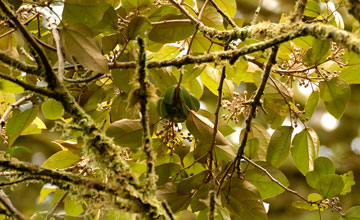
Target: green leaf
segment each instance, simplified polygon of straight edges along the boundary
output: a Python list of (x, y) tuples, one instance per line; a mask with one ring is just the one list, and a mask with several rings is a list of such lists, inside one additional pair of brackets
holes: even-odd
[(266, 121), (271, 124), (271, 128), (275, 129), (282, 125), (282, 124), (286, 117), (289, 113), (289, 108), (287, 104), (284, 101), (283, 97), (282, 97), (277, 93), (278, 94), (272, 93), (274, 94), (270, 93), (264, 95), (264, 99), (263, 104), (265, 111), (269, 114), (264, 114), (263, 116)]
[(14, 94), (6, 93), (4, 93), (0, 92), (0, 114), (3, 115), (10, 105), (16, 101), (15, 96)]
[(312, 116), (317, 106), (319, 101), (320, 93), (317, 91), (313, 91), (307, 100), (305, 107), (305, 116), (310, 119)]
[(349, 85), (341, 79), (337, 77), (333, 78), (329, 81), (324, 81), (320, 82), (320, 97), (322, 101), (328, 112), (332, 115), (337, 119), (340, 119), (344, 112), (346, 107), (346, 105), (350, 98), (350, 93), (351, 93)]
[(191, 200), (191, 210), (194, 212), (205, 209), (208, 207), (206, 203), (206, 199), (208, 198), (209, 192), (211, 187), (210, 184), (205, 184), (207, 185), (201, 184), (204, 185), (199, 188), (199, 189), (195, 191), (194, 195)]
[(79, 62), (81, 64), (85, 67), (96, 72), (105, 73), (110, 72), (108, 67), (106, 58), (102, 55), (98, 45), (96, 41), (92, 36), (94, 35), (89, 28), (82, 24), (73, 24), (75, 25), (70, 25), (63, 28), (61, 35), (63, 40), (63, 44), (65, 48), (65, 52), (76, 58)]
[(5, 132), (8, 137), (8, 140), (9, 146), (13, 146), (12, 145), (19, 136), (20, 136), (22, 131), (31, 124), (38, 114), (39, 112), (39, 108), (37, 104), (29, 109), (28, 109), (23, 112), (22, 112), (18, 109), (13, 110), (13, 113), (11, 117), (8, 121), (6, 125), (6, 130)]
[(215, 8), (209, 5), (203, 10), (202, 23), (203, 21), (204, 25), (215, 28), (219, 30), (224, 30), (223, 21), (223, 17), (219, 14)]
[(325, 40), (323, 39), (314, 39), (313, 43), (312, 44), (312, 48), (311, 48), (308, 50), (303, 58), (303, 62), (304, 61), (309, 65), (313, 65), (318, 64), (324, 61), (330, 52), (330, 39)]
[(54, 99), (49, 99), (43, 103), (41, 107), (43, 114), (47, 119), (52, 120), (60, 119), (64, 113), (64, 109), (61, 103), (57, 101)]
[(356, 206), (352, 207), (348, 210), (343, 218), (340, 219), (345, 220), (360, 220), (360, 206)]
[(80, 23), (92, 27), (100, 23), (103, 18), (106, 11), (111, 7), (106, 1), (100, 0), (94, 0), (90, 1), (86, 0), (65, 0), (64, 10), (62, 14), (62, 19), (68, 24), (75, 24)]
[(255, 187), (247, 181), (236, 178), (233, 178), (230, 185), (228, 180), (222, 189), (221, 193), (222, 205), (226, 207), (230, 211), (231, 217), (232, 215), (235, 219), (244, 220), (250, 220), (248, 219), (257, 220), (266, 220), (268, 219), (263, 203), (259, 194)]
[(314, 165), (314, 170), (309, 172), (306, 174), (306, 178), (307, 184), (313, 188), (316, 188), (318, 182), (320, 178), (326, 176), (326, 175), (335, 174), (335, 168), (331, 160), (325, 157), (319, 157), (315, 160)]
[(51, 156), (43, 163), (42, 167), (46, 168), (55, 169), (61, 169), (69, 167), (80, 161), (80, 156), (76, 154), (74, 154), (69, 151), (61, 151), (57, 152)]
[(117, 87), (121, 90), (126, 93), (129, 93), (131, 89), (131, 86), (129, 82), (130, 81), (131, 73), (129, 70), (119, 69), (112, 69), (111, 72), (113, 79), (114, 82)]
[(360, 65), (350, 65), (341, 70), (340, 76), (346, 83), (351, 84), (360, 84)]
[(123, 147), (128, 147), (132, 149), (133, 150), (135, 150), (142, 145), (143, 129), (139, 119), (121, 119), (110, 124), (106, 133), (109, 137), (112, 137), (115, 143)]
[(205, 181), (209, 174), (209, 173), (208, 169), (197, 174), (184, 179), (180, 182), (179, 183), (177, 188), (177, 192), (182, 193), (182, 194), (189, 193), (194, 189), (196, 189), (200, 187)]
[(138, 35), (143, 36), (144, 36), (145, 31), (151, 28), (151, 21), (147, 18), (144, 16), (136, 16), (131, 19), (127, 29), (128, 33), (128, 39), (131, 40), (135, 40)]
[(312, 171), (314, 168), (314, 162), (318, 155), (319, 147), (319, 145), (313, 140), (312, 135), (309, 131), (309, 129), (305, 129), (300, 132), (300, 133), (296, 134), (292, 142), (293, 146), (291, 149), (291, 154), (296, 166), (303, 175), (307, 175), (305, 174), (309, 171)]
[[(217, 96), (218, 95), (218, 91), (217, 91), (219, 84), (221, 76), (221, 72), (216, 68), (214, 68), (209, 65), (207, 65), (204, 72), (203, 71), (201, 75), (200, 76), (203, 83), (213, 94)], [(224, 81), (223, 90), (223, 97), (228, 97), (231, 95), (235, 88), (232, 81), (230, 80), (225, 79)]]
[[(158, 166), (156, 166), (155, 171), (158, 176), (157, 186), (161, 186), (165, 184), (167, 182), (174, 180), (174, 179), (178, 173), (182, 168), (179, 164), (173, 163), (165, 163)], [(179, 173), (178, 177), (177, 181), (178, 180), (183, 177), (184, 178), (188, 177), (185, 171), (183, 171)]]
[(344, 183), (341, 176), (336, 174), (329, 174), (331, 175), (327, 175), (320, 178), (317, 183), (316, 188), (321, 195), (325, 198), (331, 198), (335, 196), (341, 192), (344, 186)]
[[(285, 190), (276, 183), (271, 180), (264, 172), (257, 168), (252, 166), (253, 167), (246, 169), (245, 179), (255, 186), (257, 186), (256, 187), (260, 194), (262, 199), (265, 199), (276, 196), (285, 191)], [(272, 166), (265, 162), (259, 161), (258, 160), (257, 164), (264, 168), (276, 179), (285, 186), (289, 186), (289, 183), (285, 175), (278, 169)]]
[(25, 151), (29, 153), (33, 153), (32, 152), (29, 148), (22, 146), (14, 146), (12, 147), (6, 151), (5, 156), (8, 155), (9, 155), (10, 158), (12, 158), (14, 153), (17, 151), (22, 150), (20, 151)]
[(150, 69), (149, 72), (156, 85), (160, 92), (164, 94), (170, 86), (171, 86), (177, 83), (177, 82), (176, 78), (172, 75), (172, 73), (168, 71), (164, 68), (160, 69), (154, 68), (155, 69)]
[(180, 22), (175, 24), (171, 23), (163, 23), (154, 25), (148, 36), (150, 40), (161, 43), (165, 44), (166, 43), (170, 43), (186, 39), (194, 33), (195, 29), (194, 25), (190, 23), (184, 22)]
[(43, 121), (38, 117), (36, 117), (33, 122), (22, 131), (20, 135), (24, 135), (37, 134), (41, 134), (43, 129), (47, 129), (47, 128)]
[(275, 167), (280, 167), (286, 160), (288, 156), (290, 150), (292, 131), (293, 133), (293, 128), (290, 126), (283, 126), (276, 129), (271, 138), (268, 148), (266, 157), (266, 161)]
[(175, 183), (171, 182), (167, 182), (163, 187), (156, 191), (156, 196), (158, 200), (166, 200), (167, 204), (170, 206), (171, 210), (175, 213), (184, 210), (189, 206), (191, 199), (191, 193), (185, 194), (181, 194), (177, 192), (177, 186)]
[[(303, 201), (298, 201), (291, 204), (295, 207), (300, 209), (311, 210), (309, 211), (319, 210), (319, 206), (317, 204), (313, 204)], [(320, 194), (314, 193), (312, 193), (308, 195), (308, 201), (315, 202), (322, 200), (323, 200), (323, 198)], [(322, 204), (320, 210), (324, 210), (325, 209), (329, 207), (327, 206)]]
[(64, 202), (64, 209), (65, 211), (68, 215), (77, 216), (84, 212), (84, 210), (81, 204), (77, 198), (76, 197), (72, 197), (68, 195), (65, 199)]
[(4, 79), (0, 79), (0, 91), (3, 93), (10, 93), (14, 94), (23, 93), (24, 91), (23, 87), (19, 86), (19, 85), (12, 82)]
[(178, 55), (180, 51), (179, 52), (179, 47), (171, 45), (164, 45), (160, 50), (155, 53), (155, 55), (152, 60), (156, 61), (160, 61), (161, 60), (174, 58)]
[(235, 84), (240, 85), (241, 82), (248, 82), (253, 83), (254, 81), (253, 77), (253, 73), (247, 71), (248, 69), (248, 61), (247, 61), (241, 57), (240, 57), (234, 65), (233, 63), (232, 67), (228, 62), (227, 65), (227, 78), (233, 80)]
[(354, 178), (353, 171), (348, 171), (350, 172), (345, 173), (342, 175), (341, 176), (343, 180), (344, 184), (344, 186), (340, 194), (341, 195), (345, 195), (351, 192), (351, 187), (356, 184), (355, 183)]
[(215, 0), (215, 3), (219, 6), (221, 10), (231, 18), (233, 18), (235, 15), (237, 7), (236, 0)]
[[(186, 126), (187, 128), (194, 137), (206, 143), (210, 143), (211, 142), (211, 138), (213, 134), (213, 125), (211, 121), (203, 116), (202, 116), (191, 110), (186, 121)], [(220, 145), (227, 145), (231, 146), (232, 144), (218, 131), (216, 135), (216, 137), (215, 144)]]
[(57, 189), (57, 187), (50, 186), (52, 187), (48, 188), (47, 185), (44, 185), (41, 190), (39, 196), (39, 198), (37, 204), (39, 204), (43, 202), (49, 194), (56, 191)]
[[(254, 122), (252, 124), (251, 122), (251, 127), (250, 131), (248, 135), (248, 139), (247, 144), (245, 148), (245, 155), (246, 155), (250, 158), (257, 159), (261, 161), (265, 161), (266, 159), (266, 155), (268, 146), (271, 138), (265, 127), (264, 128), (261, 124)], [(243, 136), (243, 134), (244, 130), (242, 130), (239, 138), (239, 142), (241, 143)], [(257, 145), (257, 141), (259, 145), (258, 147)]]
[(151, 5), (154, 0), (125, 0), (121, 1), (123, 7), (128, 11), (132, 11), (133, 9), (137, 9), (146, 7)]
[(306, 10), (305, 8), (304, 14), (305, 16), (312, 17), (316, 17), (320, 15), (321, 11), (320, 6), (317, 2), (313, 0), (309, 0), (308, 2), (307, 0)]

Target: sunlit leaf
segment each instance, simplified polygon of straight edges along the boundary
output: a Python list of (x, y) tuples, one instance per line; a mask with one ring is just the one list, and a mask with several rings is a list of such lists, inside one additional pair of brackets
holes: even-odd
[[(276, 183), (271, 180), (264, 172), (256, 167), (252, 167), (248, 169), (247, 168), (245, 179), (255, 186), (259, 192), (261, 196), (262, 199), (265, 199), (276, 196), (281, 193), (285, 191), (285, 190)], [(258, 161), (260, 162), (255, 162), (259, 165), (267, 170), (271, 175), (273, 177), (285, 186), (289, 186), (289, 183), (286, 177), (281, 171), (265, 162)]]
[(6, 130), (5, 132), (8, 137), (9, 146), (11, 146), (19, 136), (23, 130), (31, 124), (38, 114), (39, 110), (39, 106), (35, 105), (34, 106), (22, 112), (18, 109), (14, 110), (12, 115), (9, 119), (6, 125)]
[(331, 160), (325, 157), (319, 157), (315, 160), (314, 165), (314, 170), (307, 173), (306, 176), (306, 181), (310, 187), (316, 188), (318, 182), (320, 178), (326, 176), (326, 175), (335, 174), (335, 168)]
[(314, 162), (318, 154), (319, 149), (319, 145), (315, 142), (314, 144), (314, 141), (309, 130), (310, 129), (305, 129), (300, 132), (301, 133), (296, 134), (292, 142), (293, 146), (291, 149), (291, 154), (296, 166), (303, 175), (306, 175), (307, 171), (312, 171), (314, 168)]
[(351, 192), (351, 187), (356, 184), (355, 183), (354, 178), (353, 171), (350, 171), (342, 175), (341, 176), (343, 180), (344, 184), (344, 186), (340, 194), (341, 195), (345, 195)]
[(344, 183), (341, 176), (336, 174), (329, 174), (331, 175), (327, 175), (320, 178), (317, 183), (316, 188), (321, 195), (325, 198), (331, 198), (335, 196), (341, 192), (344, 186)]
[(76, 199), (76, 197), (73, 197), (68, 195), (65, 199), (64, 202), (64, 207), (65, 211), (68, 215), (77, 216), (84, 212), (84, 210), (80, 202), (79, 204), (79, 200)]
[(290, 126), (283, 126), (276, 129), (271, 138), (268, 148), (266, 157), (266, 161), (275, 167), (280, 167), (286, 160), (289, 154), (290, 150), (291, 141), (291, 137), (293, 130), (294, 129)]
[(309, 120), (312, 116), (317, 106), (319, 101), (320, 93), (317, 91), (313, 91), (307, 100), (305, 107), (305, 116), (309, 118)]
[(350, 97), (350, 93), (351, 93), (349, 85), (341, 79), (337, 77), (335, 77), (328, 81), (324, 81), (320, 82), (320, 97), (324, 105), (330, 114), (334, 116), (336, 119), (340, 119), (344, 112), (348, 101), (349, 101)]
[(64, 113), (64, 109), (61, 103), (53, 99), (49, 99), (43, 103), (41, 107), (42, 112), (47, 119), (52, 120), (58, 119), (61, 118)]
[(55, 169), (62, 169), (70, 166), (80, 161), (80, 156), (76, 154), (74, 154), (69, 151), (61, 151), (57, 152), (47, 159), (42, 165), (42, 167), (46, 168)]

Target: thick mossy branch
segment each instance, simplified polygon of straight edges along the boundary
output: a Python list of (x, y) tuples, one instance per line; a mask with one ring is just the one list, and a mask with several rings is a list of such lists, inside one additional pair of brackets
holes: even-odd
[(139, 90), (139, 97), (141, 118), (141, 122), (143, 129), (143, 149), (146, 156), (147, 170), (146, 175), (146, 179), (148, 183), (147, 185), (146, 193), (154, 193), (156, 189), (156, 185), (157, 177), (155, 173), (155, 154), (152, 148), (151, 138), (149, 124), (148, 104), (149, 96), (148, 85), (149, 83), (146, 76), (146, 57), (145, 42), (142, 38), (138, 38), (139, 49), (138, 64), (137, 70), (138, 74), (138, 82), (140, 87)]
[(58, 85), (59, 83), (54, 76), (55, 75), (52, 69), (52, 67), (48, 59), (47, 58), (45, 53), (42, 48), (37, 42), (33, 36), (28, 32), (26, 28), (19, 20), (10, 8), (8, 4), (4, 1), (0, 1), (0, 8), (1, 10), (17, 28), (29, 44), (31, 48), (35, 51), (37, 55), (38, 56), (34, 57), (42, 63), (38, 63), (39, 67), (43, 68), (43, 72), (48, 83), (50, 89), (55, 89)]
[(11, 57), (8, 53), (3, 53), (5, 52), (0, 51), (0, 61), (6, 64), (12, 68), (18, 69), (18, 70), (33, 74), (37, 74), (38, 67), (35, 65), (30, 65), (20, 61), (15, 58)]
[(151, 217), (153, 219), (164, 219), (168, 217), (160, 202), (155, 199), (155, 197), (149, 198), (144, 198), (142, 194), (143, 187), (136, 179), (135, 175), (131, 170), (123, 158), (121, 153), (121, 148), (115, 145), (112, 140), (105, 135), (100, 129), (96, 127), (94, 120), (81, 108), (67, 89), (60, 83), (47, 58), (44, 52), (32, 36), (20, 22), (5, 1), (0, 1), (0, 9), (18, 29), (22, 34), (31, 47), (37, 54), (38, 65), (44, 70), (45, 78), (51, 91), (50, 95), (46, 90), (39, 88), (33, 88), (21, 81), (10, 78), (3, 73), (0, 77), (14, 82), (22, 86), (27, 89), (55, 99), (59, 101), (63, 104), (64, 108), (73, 118), (73, 122), (81, 128), (84, 141), (84, 151), (89, 158), (97, 165), (103, 169), (105, 173), (109, 174), (113, 178), (117, 179), (112, 182), (117, 182), (119, 189), (123, 190), (125, 194), (131, 195), (131, 199), (135, 202), (141, 203), (137, 207), (144, 207), (142, 215)]
[[(50, 183), (56, 185), (61, 189), (70, 191), (74, 195), (78, 196), (85, 201), (91, 202), (92, 205), (104, 208), (113, 208), (119, 210), (129, 211), (140, 214), (142, 219), (166, 219), (161, 215), (157, 215), (154, 211), (160, 209), (153, 204), (149, 203), (145, 203), (141, 200), (125, 190), (124, 191), (125, 186), (111, 183), (104, 183), (94, 179), (70, 173), (43, 168), (33, 164), (12, 159), (8, 159), (1, 157), (0, 160), (0, 167), (10, 171), (16, 171), (21, 173), (22, 178), (26, 177), (28, 181), (35, 181), (45, 183)], [(153, 209), (153, 211), (149, 213), (148, 211)], [(149, 216), (155, 217), (153, 218), (149, 218)]]
[[(180, 67), (189, 64), (197, 64), (213, 62), (219, 60), (232, 60), (232, 64), (241, 56), (269, 48), (302, 36), (311, 35), (317, 38), (322, 39), (328, 38), (347, 47), (349, 49), (360, 55), (360, 39), (354, 34), (337, 28), (331, 25), (322, 24), (318, 23), (314, 24), (307, 24), (302, 22), (298, 22), (293, 24), (288, 23), (284, 24), (276, 24), (264, 22), (245, 28), (236, 28), (231, 31), (218, 31), (217, 34), (222, 35), (221, 39), (234, 39), (251, 37), (261, 39), (266, 39), (264, 41), (246, 46), (239, 49), (224, 51), (197, 56), (187, 55), (177, 58), (158, 61), (150, 61), (146, 63), (147, 68), (158, 68), (172, 66)], [(136, 62), (118, 62), (109, 64), (109, 67), (113, 69), (125, 69), (136, 68)], [(199, 31), (201, 27), (206, 28), (205, 26), (199, 25)]]
[(48, 97), (53, 98), (57, 96), (56, 92), (40, 87), (26, 83), (23, 81), (11, 76), (0, 72), (0, 78), (2, 78), (12, 82), (19, 85), (25, 89), (26, 90), (32, 91), (43, 95)]

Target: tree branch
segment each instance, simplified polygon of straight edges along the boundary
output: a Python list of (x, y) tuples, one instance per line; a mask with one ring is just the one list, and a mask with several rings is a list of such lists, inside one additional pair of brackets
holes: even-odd
[(287, 187), (280, 182), (275, 178), (264, 168), (254, 162), (248, 158), (244, 156), (242, 158), (251, 164), (265, 173), (271, 180), (272, 181), (277, 184), (288, 192), (289, 192), (295, 195), (306, 202), (310, 203), (306, 198), (297, 192)]
[(305, 10), (307, 2), (307, 0), (298, 0), (296, 4), (296, 9), (295, 13), (291, 16), (290, 21), (294, 22), (295, 20), (295, 22), (300, 21), (302, 20), (303, 14)]
[(132, 194), (135, 192), (130, 192), (124, 189), (126, 188), (125, 184), (113, 184), (114, 182), (103, 183), (95, 179), (90, 178), (66, 172), (62, 172), (40, 167), (37, 165), (26, 162), (19, 161), (15, 159), (0, 158), (0, 167), (1, 167), (7, 170), (21, 172), (28, 180), (39, 181), (45, 183), (50, 183), (56, 185), (60, 188), (75, 193), (85, 200), (90, 198), (94, 201), (108, 201), (109, 204), (104, 203), (104, 208), (108, 208), (112, 207), (119, 210), (123, 210), (132, 211), (136, 213), (142, 214), (144, 219), (166, 219), (165, 211), (159, 213), (155, 212), (160, 208), (156, 204), (145, 202)]
[(1, 132), (3, 127), (4, 127), (6, 123), (5, 122), (8, 116), (13, 109), (13, 108), (17, 107), (22, 103), (25, 101), (30, 99), (33, 95), (34, 94), (29, 94), (31, 95), (24, 96), (16, 101), (16, 102), (10, 105), (6, 110), (2, 116), (0, 120), (0, 132)]
[(241, 144), (238, 150), (237, 155), (235, 159), (235, 167), (239, 175), (241, 171), (240, 168), (241, 160), (243, 157), (244, 150), (247, 142), (247, 138), (249, 133), (251, 129), (251, 124), (252, 120), (256, 117), (256, 110), (259, 105), (261, 105), (260, 99), (264, 92), (267, 81), (270, 75), (272, 66), (276, 63), (276, 55), (278, 51), (279, 46), (274, 46), (268, 59), (268, 62), (266, 63), (264, 73), (261, 84), (256, 92), (254, 97), (251, 103), (251, 107), (250, 112), (246, 120), (246, 124), (245, 131), (243, 137), (241, 141)]
[(30, 65), (18, 60), (7, 53), (0, 51), (0, 61), (1, 61), (9, 66), (13, 68), (15, 68), (21, 71), (38, 75), (38, 67), (34, 65)]
[(6, 208), (10, 213), (10, 215), (16, 218), (16, 219), (23, 220), (27, 220), (29, 219), (18, 210), (15, 208), (11, 201), (7, 196), (3, 190), (1, 188), (0, 190), (0, 201)]
[(149, 185), (148, 188), (150, 191), (149, 193), (153, 194), (155, 192), (156, 188), (157, 175), (155, 173), (155, 155), (152, 147), (150, 131), (149, 126), (149, 122), (148, 107), (147, 107), (149, 96), (150, 91), (148, 91), (149, 83), (146, 78), (146, 58), (145, 41), (139, 37), (138, 40), (139, 48), (138, 65), (137, 69), (138, 75), (138, 80), (140, 87), (139, 91), (141, 120), (143, 131), (143, 149), (145, 153), (147, 166), (146, 178)]
[(209, 0), (215, 8), (216, 9), (218, 13), (220, 13), (225, 20), (234, 28), (238, 27), (231, 17), (226, 14), (216, 3), (214, 0)]

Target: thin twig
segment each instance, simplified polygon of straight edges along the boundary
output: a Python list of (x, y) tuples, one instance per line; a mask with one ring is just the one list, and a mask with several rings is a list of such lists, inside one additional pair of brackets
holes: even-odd
[(195, 25), (199, 24), (201, 22), (198, 20), (189, 13), (184, 7), (174, 0), (169, 0), (171, 4), (172, 4), (176, 7), (187, 17), (191, 20), (191, 24), (192, 23)]
[(266, 84), (271, 72), (271, 69), (274, 63), (276, 63), (276, 55), (278, 51), (278, 46), (273, 46), (272, 50), (267, 63), (266, 62), (264, 73), (261, 84), (256, 92), (254, 97), (251, 103), (251, 107), (250, 112), (246, 120), (246, 126), (242, 140), (235, 159), (235, 166), (239, 176), (241, 171), (240, 168), (241, 160), (243, 156), (244, 151), (247, 141), (248, 134), (250, 133), (252, 119), (256, 117), (256, 111), (257, 107), (261, 104), (260, 100), (264, 92)]
[(309, 203), (309, 201), (303, 196), (297, 192), (289, 188), (284, 185), (270, 174), (266, 169), (259, 165), (254, 162), (248, 158), (244, 156), (242, 156), (242, 158), (257, 168), (263, 171), (271, 180), (272, 181), (284, 189), (288, 192), (289, 192), (295, 195), (301, 199)]
[(214, 0), (210, 0), (210, 1), (217, 11), (218, 12), (219, 12), (226, 21), (234, 28), (238, 27), (231, 17), (229, 16), (218, 6)]
[(83, 83), (90, 82), (96, 79), (103, 77), (110, 77), (110, 74), (105, 74), (99, 73), (94, 76), (87, 78), (83, 78), (77, 79), (65, 78), (64, 76), (64, 81), (72, 83)]
[(151, 25), (157, 25), (169, 23), (174, 23), (172, 24), (176, 23), (174, 24), (179, 23), (191, 23), (191, 20), (189, 19), (174, 19), (172, 20), (165, 20), (153, 22), (151, 22)]
[[(16, 29), (10, 29), (10, 30), (0, 35), (0, 39), (14, 32)], [(25, 22), (24, 25), (27, 25), (28, 24), (36, 18), (36, 15), (34, 15), (34, 16)]]
[(25, 101), (29, 100), (33, 95), (34, 94), (29, 94), (31, 95), (24, 96), (18, 100), (14, 103), (9, 106), (6, 110), (2, 116), (0, 120), (0, 131), (2, 130), (6, 123), (6, 120), (11, 111)]
[(17, 209), (14, 206), (11, 201), (7, 196), (5, 193), (1, 188), (0, 191), (0, 201), (6, 208), (11, 214), (10, 215), (20, 220), (28, 220), (28, 218), (24, 215)]
[(262, 7), (263, 1), (264, 0), (259, 0), (259, 3), (257, 8), (254, 14), (253, 20), (251, 21), (251, 25), (252, 25), (256, 24), (257, 18), (259, 14)]
[(56, 46), (56, 48), (58, 59), (58, 69), (57, 76), (59, 81), (62, 82), (63, 82), (64, 74), (64, 56), (62, 50), (59, 33), (55, 23), (54, 27), (52, 27), (52, 32)]
[[(45, 219), (46, 220), (50, 220), (51, 218), (54, 214), (57, 209), (67, 196), (69, 193), (69, 191), (66, 191), (60, 198), (52, 207), (50, 211), (48, 213)], [(80, 175), (84, 175), (87, 171), (87, 169), (83, 169), (83, 170), (80, 174)]]
[[(216, 138), (218, 131), (219, 113), (221, 106), (223, 90), (223, 86), (226, 76), (226, 64), (224, 64), (222, 68), (222, 71), (220, 80), (218, 88), (218, 97), (216, 109), (214, 113), (214, 125), (211, 143), (209, 149), (209, 165), (210, 175), (209, 177), (213, 175), (212, 173), (214, 157), (215, 157), (214, 150), (215, 146)], [(209, 193), (210, 202), (209, 209), (209, 214), (208, 219), (210, 220), (214, 220), (215, 204), (215, 193), (212, 189)], [(228, 41), (225, 45), (224, 50), (228, 50), (229, 46), (229, 42)], [(213, 181), (215, 181), (215, 178), (213, 178)], [(216, 159), (215, 162), (216, 164)]]

